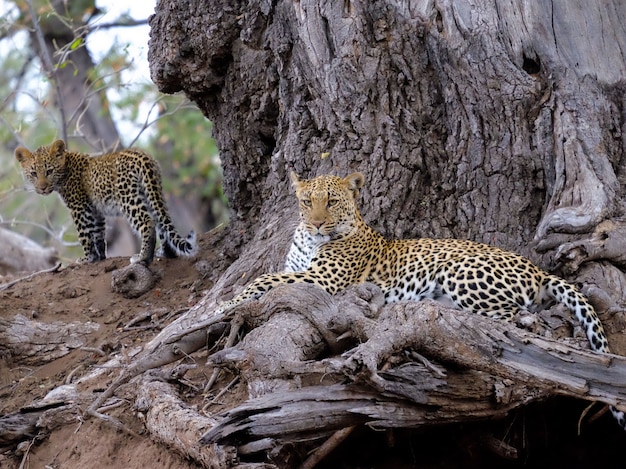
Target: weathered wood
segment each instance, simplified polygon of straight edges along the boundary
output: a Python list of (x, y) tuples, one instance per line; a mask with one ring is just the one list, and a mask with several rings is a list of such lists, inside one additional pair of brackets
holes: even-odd
[[(292, 373), (301, 378), (315, 372), (334, 382), (340, 382), (349, 376), (353, 384), (275, 390), (227, 412), (224, 420), (204, 435), (202, 441), (249, 446), (269, 438), (282, 443), (320, 438), (337, 429), (365, 423), (379, 427), (414, 427), (436, 422), (455, 422), (502, 417), (513, 408), (553, 395), (566, 395), (589, 400), (597, 400), (622, 407), (626, 407), (626, 358), (585, 351), (550, 339), (542, 338), (509, 324), (446, 308), (433, 301), (399, 303), (385, 308), (378, 319), (361, 318), (359, 327), (369, 339), (351, 351), (299, 369), (292, 363), (276, 364), (266, 370), (265, 379)], [(299, 303), (301, 290), (316, 289), (309, 286), (285, 286), (280, 296), (293, 299), (294, 306)], [(415, 350), (439, 365), (435, 367), (419, 358), (416, 363), (401, 357), (406, 350)], [(273, 349), (267, 338), (272, 336), (274, 326), (270, 326), (267, 337), (256, 346), (261, 353), (264, 344)], [(246, 380), (251, 358), (249, 351), (245, 356), (242, 374)], [(261, 338), (265, 325), (256, 328)], [(309, 314), (301, 316), (304, 328)], [(258, 380), (256, 369), (251, 376)]]
[(222, 446), (212, 445), (200, 445), (198, 441), (198, 435), (217, 424), (216, 420), (202, 416), (179, 399), (173, 385), (145, 378), (138, 387), (137, 406), (140, 411), (145, 412), (147, 429), (155, 439), (175, 449), (182, 454), (198, 462), (207, 468), (229, 468), (236, 465), (236, 455), (233, 450)]
[(34, 272), (51, 268), (57, 262), (58, 254), (54, 248), (41, 246), (28, 238), (12, 231), (0, 227), (0, 276), (13, 275), (20, 273), (25, 273)]
[(24, 440), (38, 436), (42, 437), (44, 432), (49, 432), (58, 427), (76, 421), (81, 412), (78, 403), (88, 401), (84, 396), (80, 397), (74, 386), (60, 386), (49, 393), (42, 399), (34, 402), (11, 414), (0, 416), (0, 447), (14, 445)]
[(136, 298), (151, 290), (154, 286), (157, 280), (155, 274), (147, 267), (141, 263), (134, 263), (113, 271), (111, 279), (111, 287), (114, 292), (119, 293), (128, 298)]
[(84, 346), (89, 340), (89, 335), (98, 329), (99, 325), (94, 322), (63, 322), (59, 321), (45, 322), (29, 319), (20, 313), (14, 316), (0, 318), (0, 352), (19, 357), (21, 363), (25, 365), (32, 365), (43, 364), (67, 354), (72, 350)]

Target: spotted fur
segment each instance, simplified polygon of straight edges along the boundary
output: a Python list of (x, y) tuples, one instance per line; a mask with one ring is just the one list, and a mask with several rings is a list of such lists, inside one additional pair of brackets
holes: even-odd
[(197, 248), (193, 231), (186, 239), (182, 239), (174, 229), (162, 194), (161, 175), (157, 161), (141, 150), (130, 149), (92, 157), (82, 153), (67, 151), (64, 141), (58, 140), (48, 146), (42, 146), (33, 153), (21, 146), (15, 150), (15, 155), (22, 168), (27, 180), (39, 194), (46, 195), (58, 191), (71, 213), (84, 251), (82, 262), (94, 262), (105, 258), (105, 215), (122, 215), (126, 217), (135, 231), (141, 235), (141, 248), (140, 253), (131, 257), (131, 263), (140, 262), (150, 264), (154, 258), (157, 232), (161, 243), (160, 255), (170, 257), (195, 255)]
[[(236, 297), (220, 306), (220, 310), (225, 311), (248, 299), (257, 298), (278, 284), (304, 282), (318, 285), (333, 294), (353, 284), (371, 282), (382, 288), (386, 303), (427, 298), (446, 300), (461, 309), (490, 317), (511, 320), (518, 311), (553, 298), (571, 310), (583, 327), (592, 349), (599, 352), (609, 353), (607, 337), (595, 310), (584, 296), (572, 285), (560, 278), (543, 271), (522, 256), (488, 245), (459, 239), (436, 239), (386, 240), (364, 222), (356, 204), (357, 195), (364, 182), (364, 177), (358, 172), (343, 178), (325, 175), (309, 180), (300, 180), (293, 172), (291, 177), (300, 209), (300, 221), (282, 273), (262, 275), (251, 283)], [(611, 409), (623, 428), (626, 422), (623, 412)]]
[(299, 225), (294, 233), (292, 242), (286, 260), (284, 270), (286, 272), (293, 272), (304, 271), (308, 269), (313, 258), (314, 258), (318, 248), (330, 240), (330, 236), (326, 235), (319, 235), (315, 236), (310, 233), (303, 225)]

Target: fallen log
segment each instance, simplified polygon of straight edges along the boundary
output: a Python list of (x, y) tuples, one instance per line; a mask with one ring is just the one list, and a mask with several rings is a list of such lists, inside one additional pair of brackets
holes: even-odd
[(72, 322), (68, 323), (59, 321), (45, 322), (30, 319), (20, 313), (10, 317), (0, 318), (0, 353), (18, 357), (22, 365), (34, 365), (43, 364), (67, 354), (72, 350), (84, 346), (89, 340), (89, 335), (99, 328), (98, 324), (90, 321), (84, 322)]

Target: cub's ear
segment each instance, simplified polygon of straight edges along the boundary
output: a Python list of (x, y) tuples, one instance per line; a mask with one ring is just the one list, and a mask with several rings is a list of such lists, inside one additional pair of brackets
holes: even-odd
[(66, 149), (66, 146), (64, 141), (60, 139), (55, 141), (50, 145), (50, 154), (58, 157), (62, 156)]
[(31, 159), (32, 159), (32, 154), (27, 148), (23, 147), (17, 147), (15, 151), (15, 156), (19, 163), (23, 164), (27, 161)]
[(358, 196), (359, 190), (364, 185), (365, 179), (363, 174), (359, 172), (356, 172), (351, 174), (344, 178), (344, 182), (347, 186), (352, 191), (355, 198)]

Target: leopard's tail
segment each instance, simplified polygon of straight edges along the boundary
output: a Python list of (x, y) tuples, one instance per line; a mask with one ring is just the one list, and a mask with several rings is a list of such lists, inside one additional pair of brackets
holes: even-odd
[(186, 238), (179, 235), (175, 229), (171, 220), (163, 195), (160, 169), (157, 162), (152, 158), (147, 158), (145, 161), (144, 173), (152, 177), (143, 177), (143, 183), (148, 201), (153, 215), (156, 220), (156, 228), (161, 246), (156, 256), (172, 258), (180, 256), (190, 257), (195, 255), (198, 249), (196, 235), (192, 230)]
[(579, 292), (577, 288), (564, 280), (556, 276), (547, 274), (543, 282), (543, 287), (547, 295), (552, 298), (565, 305), (574, 314), (585, 331), (591, 347), (595, 351), (606, 353), (610, 353), (607, 336), (594, 308), (583, 294)]
[[(550, 275), (546, 275), (543, 285), (546, 293), (553, 298), (567, 306), (577, 318), (580, 323), (585, 330), (588, 339), (593, 350), (603, 353), (610, 353), (607, 337), (600, 320), (595, 310), (584, 295), (578, 291), (575, 287), (564, 280), (558, 277)], [(617, 423), (626, 431), (626, 413), (610, 405), (610, 410)]]

